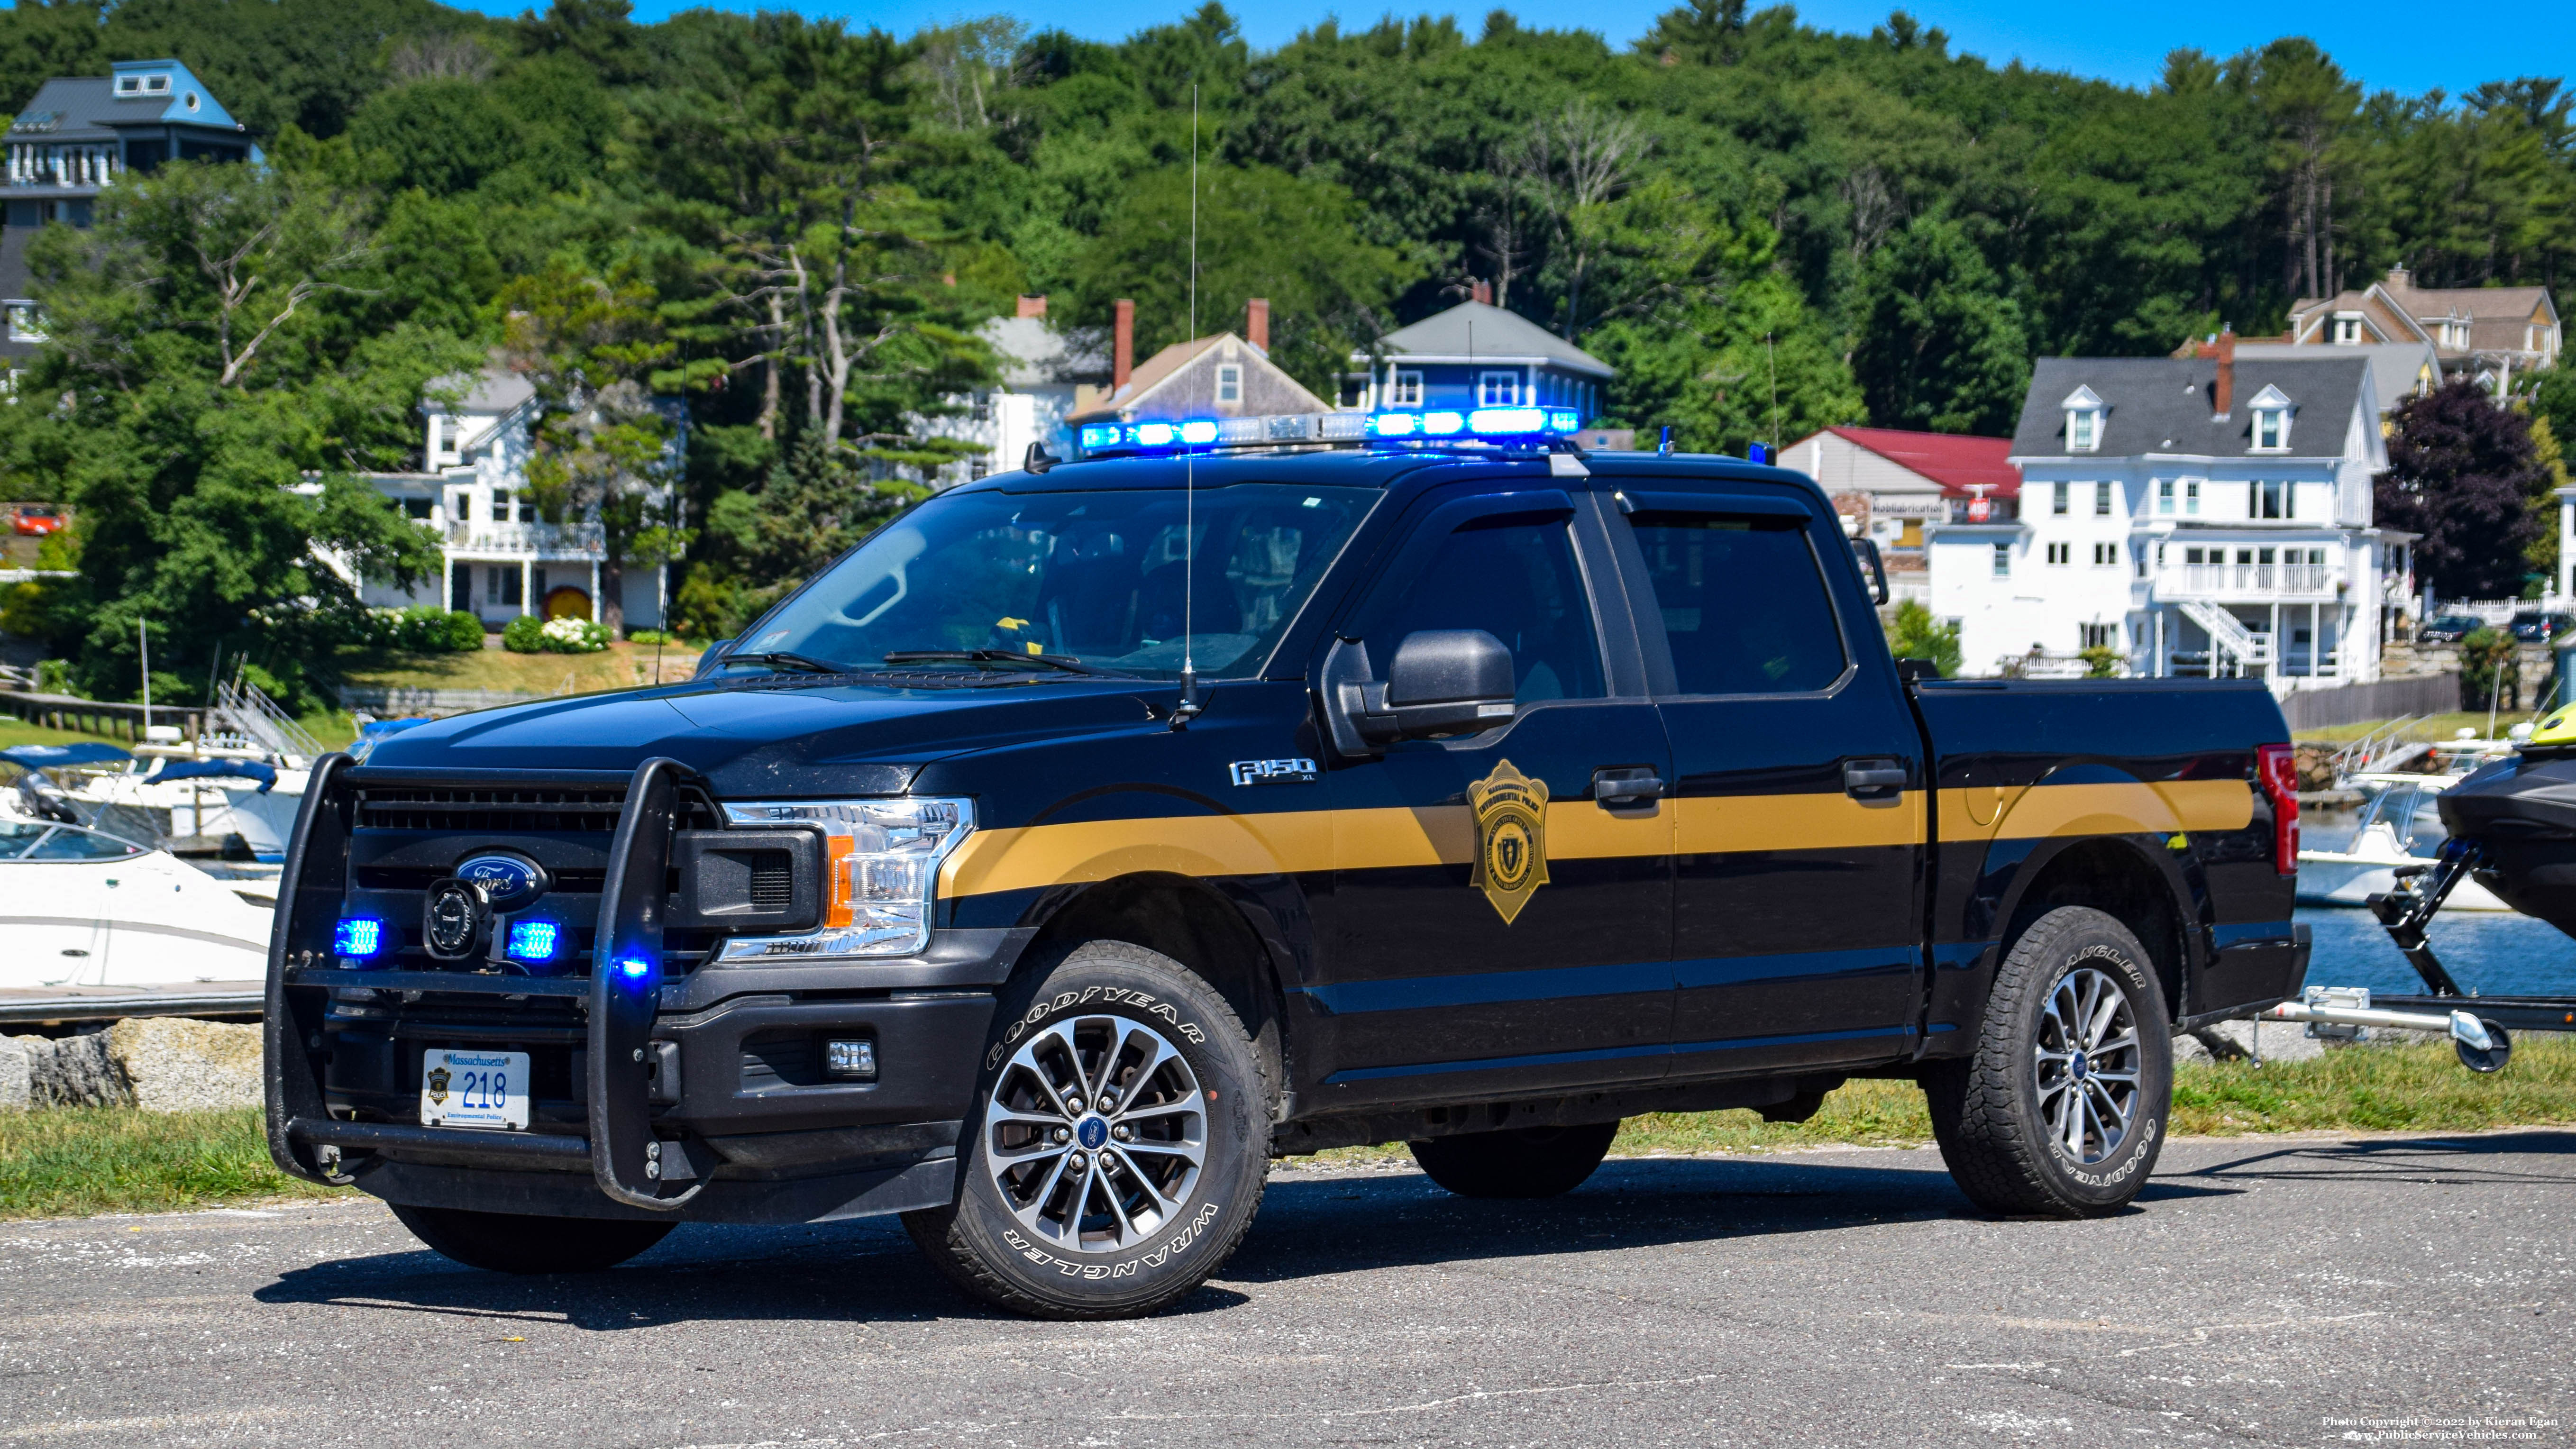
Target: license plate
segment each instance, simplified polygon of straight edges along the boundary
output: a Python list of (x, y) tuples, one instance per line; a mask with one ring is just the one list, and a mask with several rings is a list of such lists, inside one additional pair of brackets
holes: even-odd
[(421, 1125), (501, 1130), (525, 1129), (530, 1123), (528, 1086), (530, 1057), (527, 1053), (432, 1048), (425, 1051), (420, 1107)]

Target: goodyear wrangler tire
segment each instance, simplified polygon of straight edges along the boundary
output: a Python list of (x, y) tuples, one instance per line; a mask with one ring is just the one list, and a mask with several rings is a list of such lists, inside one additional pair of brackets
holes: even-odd
[(2105, 1215), (2126, 1206), (2145, 1185), (2166, 1134), (2171, 1092), (2171, 1025), (2150, 960), (2132, 933), (2107, 913), (2065, 906), (2045, 914), (2015, 942), (1997, 973), (1973, 1056), (1935, 1064), (1923, 1076), (1935, 1132), (1954, 1181), (1980, 1207), (1994, 1213), (2074, 1217)]
[(389, 1204), (397, 1219), (429, 1248), (461, 1264), (483, 1270), (521, 1274), (589, 1272), (611, 1268), (652, 1248), (677, 1225), (669, 1221), (556, 1217)]
[(965, 1292), (1012, 1312), (1069, 1320), (1148, 1314), (1191, 1291), (1227, 1259), (1249, 1227), (1266, 1184), (1271, 1084), (1242, 1024), (1218, 992), (1170, 958), (1126, 942), (1083, 942), (1007, 995), (981, 1068), (983, 1086), (961, 1145), (961, 1192), (951, 1207), (906, 1214), (906, 1227), (937, 1268)]

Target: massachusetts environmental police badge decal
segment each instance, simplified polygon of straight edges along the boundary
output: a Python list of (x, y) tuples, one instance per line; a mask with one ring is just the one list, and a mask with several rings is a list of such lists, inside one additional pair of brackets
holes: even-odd
[(1549, 793), (1544, 781), (1529, 779), (1505, 759), (1484, 780), (1470, 784), (1467, 791), (1477, 827), (1478, 852), (1470, 885), (1483, 891), (1507, 925), (1513, 922), (1537, 887), (1548, 882), (1545, 841), (1545, 819)]

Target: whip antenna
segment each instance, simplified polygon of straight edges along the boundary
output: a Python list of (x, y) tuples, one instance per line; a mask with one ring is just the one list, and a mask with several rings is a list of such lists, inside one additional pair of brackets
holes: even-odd
[[(1181, 672), (1181, 698), (1172, 719), (1175, 726), (1185, 724), (1201, 710), (1194, 666), (1194, 597), (1195, 593), (1194, 528), (1194, 454), (1184, 453), (1185, 480), (1184, 577), (1184, 655)], [(1199, 219), (1198, 167), (1199, 127), (1199, 86), (1193, 83), (1190, 190), (1190, 233), (1187, 290), (1187, 322), (1191, 341), (1196, 341), (1197, 262)]]

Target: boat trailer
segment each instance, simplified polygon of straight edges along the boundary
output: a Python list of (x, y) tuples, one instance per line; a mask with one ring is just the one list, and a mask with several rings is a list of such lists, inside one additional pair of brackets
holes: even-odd
[(2376, 995), (2365, 988), (2307, 987), (2300, 1002), (2282, 1004), (2260, 1014), (2257, 1019), (2349, 1028), (2380, 1027), (2418, 1030), (2448, 1035), (2462, 1064), (2479, 1073), (2499, 1072), (2511, 1057), (2511, 1031), (2576, 1032), (2576, 997), (2482, 996), (2463, 990), (2429, 945), (2426, 928), (2452, 890), (2486, 861), (2479, 841), (2453, 836), (2431, 864), (2397, 868), (2395, 889), (2370, 895), (2365, 902), (2429, 990), (2423, 995)]

